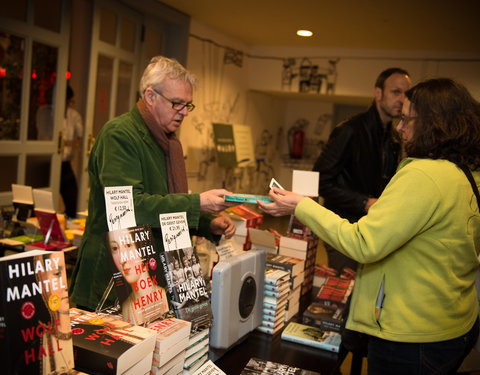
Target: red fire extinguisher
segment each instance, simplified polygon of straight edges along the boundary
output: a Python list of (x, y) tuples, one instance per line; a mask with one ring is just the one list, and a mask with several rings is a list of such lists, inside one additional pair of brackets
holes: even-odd
[(292, 134), (291, 145), (290, 157), (293, 158), (297, 159), (302, 158), (303, 154), (304, 136), (304, 131), (300, 128), (295, 129)]

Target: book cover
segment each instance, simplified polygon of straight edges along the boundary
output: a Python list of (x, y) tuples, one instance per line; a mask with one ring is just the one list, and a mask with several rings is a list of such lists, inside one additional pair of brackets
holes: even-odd
[(268, 253), (266, 256), (266, 266), (270, 268), (279, 269), (290, 272), (291, 279), (303, 271), (305, 267), (305, 262), (304, 260), (287, 256)]
[(277, 314), (273, 314), (265, 313), (262, 315), (262, 319), (263, 321), (272, 322), (276, 322), (280, 320), (285, 320), (285, 318), (286, 310), (282, 310)]
[(199, 267), (200, 263), (196, 252), (193, 247), (166, 251), (159, 254), (167, 282), (169, 295), (175, 314), (177, 318), (192, 322), (192, 332), (200, 328), (211, 326), (212, 320), (212, 311), (210, 301), (209, 287), (206, 282)]
[(168, 319), (159, 320), (151, 323), (147, 325), (147, 327), (156, 331), (157, 332), (156, 341), (155, 352), (160, 354), (163, 353), (173, 346), (173, 345), (182, 340), (186, 337), (190, 337), (191, 323), (187, 321), (175, 318), (166, 318)]
[(73, 307), (70, 312), (75, 358), (75, 369), (89, 373), (114, 374), (122, 374), (145, 358), (153, 353), (155, 345), (156, 331), (144, 327), (131, 324), (117, 315), (104, 314), (84, 311)]
[(288, 282), (290, 280), (290, 276), (289, 272), (281, 270), (276, 269), (266, 268), (265, 273), (265, 284), (268, 285), (272, 285), (277, 286), (284, 283)]
[(210, 360), (209, 360), (203, 364), (199, 369), (194, 372), (194, 375), (227, 375)]
[(1, 257), (0, 262), (1, 301), (0, 306), (0, 333), (2, 372), (6, 374), (53, 374), (65, 372), (74, 367), (72, 336), (68, 312), (69, 308), (68, 292), (64, 256), (63, 252), (48, 252), (39, 250), (32, 251)]
[(289, 322), (281, 334), (281, 338), (285, 340), (322, 349), (333, 352), (338, 352), (341, 341), (341, 335), (336, 332), (322, 330), (316, 327), (306, 325), (301, 323)]
[(64, 231), (61, 225), (56, 212), (45, 211), (36, 209), (34, 211), (36, 217), (38, 221), (38, 224), (43, 235), (43, 241), (35, 242), (28, 245), (33, 248), (36, 247), (45, 248), (55, 250), (62, 249), (71, 246), (71, 244), (67, 239)]
[(279, 374), (298, 375), (320, 375), (320, 373), (296, 367), (267, 360), (256, 358), (251, 358), (243, 370), (240, 375), (249, 375), (270, 374), (274, 374), (281, 375)]
[(153, 358), (153, 365), (156, 367), (161, 368), (173, 358), (179, 355), (184, 355), (186, 347), (187, 347), (189, 342), (188, 337), (185, 337), (176, 342), (172, 345), (168, 347), (162, 352), (155, 351)]
[(312, 302), (303, 313), (302, 321), (304, 324), (314, 326), (324, 330), (332, 331), (337, 332), (341, 332), (343, 324), (343, 312), (344, 308), (340, 307), (326, 306), (317, 302)]
[(273, 335), (281, 331), (281, 330), (284, 326), (285, 325), (280, 325), (275, 328), (266, 327), (262, 325), (260, 325), (255, 329), (261, 332), (266, 334)]
[(314, 298), (314, 302), (316, 302), (327, 306), (340, 307), (344, 307), (353, 289), (354, 284), (354, 280), (349, 279), (345, 279), (337, 277), (328, 277), (324, 284), (320, 288), (317, 294)]
[(110, 261), (114, 282), (124, 319), (133, 325), (139, 325), (159, 319), (169, 310), (167, 293), (165, 288), (166, 284), (159, 261), (159, 255), (155, 248), (151, 227), (146, 225), (132, 227), (110, 231), (106, 233), (106, 247)]
[(182, 373), (184, 363), (185, 359), (185, 351), (182, 351), (166, 363), (161, 367), (157, 367), (154, 363), (152, 365), (150, 373), (152, 375), (177, 375)]
[(188, 358), (206, 347), (208, 348), (209, 342), (209, 338), (204, 338), (204, 339), (198, 342), (194, 345), (187, 347), (185, 355), (187, 359)]
[(183, 372), (180, 374), (185, 375), (192, 375), (204, 364), (208, 361), (208, 353), (205, 354), (199, 358), (189, 366), (187, 367), (183, 367)]
[(266, 288), (264, 290), (264, 296), (273, 297), (279, 299), (287, 295), (288, 297), (290, 289), (289, 287), (276, 291), (278, 290), (270, 290)]

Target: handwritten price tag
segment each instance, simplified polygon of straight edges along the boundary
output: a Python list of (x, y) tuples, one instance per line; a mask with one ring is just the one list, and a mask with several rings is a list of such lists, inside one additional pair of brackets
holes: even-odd
[(192, 246), (188, 226), (186, 212), (176, 212), (178, 213), (161, 214), (159, 215), (160, 225), (162, 231), (164, 247), (165, 251), (175, 250), (190, 247)]
[(109, 231), (136, 226), (134, 207), (133, 202), (133, 186), (115, 186), (111, 187), (105, 187), (104, 192), (105, 197), (106, 213)]

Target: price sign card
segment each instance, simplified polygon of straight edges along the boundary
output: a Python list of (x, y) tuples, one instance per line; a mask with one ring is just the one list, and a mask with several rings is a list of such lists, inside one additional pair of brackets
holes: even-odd
[(109, 230), (110, 231), (118, 229), (122, 229), (136, 226), (136, 222), (133, 201), (133, 186), (113, 186), (111, 187), (105, 187), (104, 191), (105, 199), (107, 221)]
[(160, 225), (162, 231), (163, 241), (165, 251), (175, 250), (185, 248), (192, 247), (189, 231), (186, 212), (176, 212), (178, 213), (161, 214), (159, 215)]

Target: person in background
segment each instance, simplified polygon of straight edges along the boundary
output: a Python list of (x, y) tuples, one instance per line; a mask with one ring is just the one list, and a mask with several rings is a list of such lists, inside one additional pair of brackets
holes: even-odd
[[(204, 236), (217, 242), (222, 234), (229, 239), (235, 232), (235, 226), (229, 217), (211, 215), (233, 204), (224, 201), (224, 196), (231, 193), (224, 189), (215, 189), (200, 193), (188, 193), (186, 170), (182, 147), (175, 134), (188, 114), (195, 107), (192, 102), (195, 77), (176, 61), (161, 56), (153, 57), (145, 70), (139, 85), (140, 98), (131, 111), (109, 121), (101, 130), (92, 149), (88, 166), (90, 185), (90, 192), (86, 227), (73, 273), (69, 292), (73, 302), (84, 309), (95, 309), (112, 276), (107, 263), (108, 254), (105, 245), (105, 234), (108, 230), (104, 194), (104, 188), (114, 186), (132, 186), (134, 210), (137, 225), (151, 224), (157, 253), (164, 250), (159, 225), (159, 213), (186, 212), (190, 233)], [(106, 303), (113, 304), (116, 295), (113, 290)]]
[[(314, 171), (320, 172), (319, 194), (323, 197), (325, 206), (350, 222), (356, 222), (366, 213), (379, 196), (395, 172), (401, 155), (401, 147), (397, 136), (392, 126), (392, 120), (400, 116), (405, 96), (405, 91), (411, 87), (411, 81), (407, 71), (400, 68), (389, 68), (380, 73), (375, 83), (373, 103), (366, 112), (359, 114), (340, 124), (333, 130), (323, 151), (313, 167)], [(356, 262), (340, 253), (328, 243), (324, 243), (328, 256), (329, 266), (340, 272), (346, 267), (356, 270)]]
[(65, 117), (62, 131), (63, 143), (62, 162), (61, 173), (60, 190), (65, 206), (65, 212), (68, 217), (73, 218), (77, 216), (78, 185), (71, 163), (73, 155), (73, 150), (77, 149), (81, 146), (81, 142), (83, 134), (83, 124), (81, 115), (72, 107), (74, 94), (73, 89), (67, 85)]
[(293, 214), (316, 233), (319, 237), (359, 263), (347, 328), (368, 334), (368, 375), (410, 374), (454, 374), (474, 345), (479, 336), (478, 304), (475, 280), (479, 265), (478, 255), (480, 250), (480, 196), (477, 189), (480, 184), (480, 105), (463, 86), (449, 79), (432, 79), (420, 83), (407, 91), (401, 119), (397, 127), (402, 139), (407, 157), (400, 164), (396, 173), (376, 202), (358, 222), (352, 223), (310, 199), (275, 187), (268, 193), (273, 200), (270, 204), (258, 203), (263, 212), (276, 216)]

